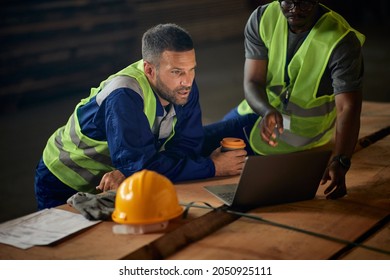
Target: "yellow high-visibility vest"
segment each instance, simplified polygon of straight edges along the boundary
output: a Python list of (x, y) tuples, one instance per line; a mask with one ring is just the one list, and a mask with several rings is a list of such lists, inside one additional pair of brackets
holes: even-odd
[[(82, 133), (77, 116), (77, 109), (82, 106), (88, 103), (90, 99), (97, 95), (107, 82), (118, 76), (128, 76), (134, 78), (139, 84), (143, 94), (144, 112), (149, 122), (150, 128), (152, 128), (156, 117), (156, 98), (144, 73), (143, 66), (143, 60), (134, 63), (115, 74), (112, 75), (105, 80), (101, 82), (98, 88), (92, 88), (89, 97), (81, 100), (65, 126), (59, 128), (49, 139), (43, 153), (43, 160), (48, 169), (62, 182), (78, 191), (83, 192), (96, 193), (96, 187), (99, 183), (102, 176), (108, 172), (114, 170), (109, 151), (107, 141), (100, 141), (90, 138)], [(174, 128), (170, 135), (165, 143), (174, 136)], [(176, 122), (176, 117), (174, 117), (173, 124), (173, 129)]]
[[(285, 92), (288, 86), (289, 98), (286, 109), (291, 121), (290, 129), (286, 130), (278, 137), (278, 147), (271, 147), (261, 139), (259, 125), (262, 118), (260, 116), (250, 133), (249, 140), (252, 149), (259, 154), (273, 154), (294, 152), (324, 145), (332, 139), (334, 131), (336, 117), (335, 98), (332, 93), (318, 97), (316, 95), (323, 74), (327, 66), (330, 57), (335, 47), (349, 32), (354, 31), (362, 46), (365, 39), (364, 35), (355, 30), (338, 14), (322, 5), (328, 11), (319, 19), (287, 66), (288, 79), (285, 79), (286, 60), (288, 33), (288, 23), (280, 8), (278, 0), (268, 5), (261, 18), (259, 26), (259, 34), (269, 51), (268, 57), (267, 82), (266, 91), (270, 104), (278, 110), (282, 111)], [(238, 113), (242, 115), (254, 112), (245, 99), (238, 107)], [(286, 85), (286, 80), (290, 82)]]

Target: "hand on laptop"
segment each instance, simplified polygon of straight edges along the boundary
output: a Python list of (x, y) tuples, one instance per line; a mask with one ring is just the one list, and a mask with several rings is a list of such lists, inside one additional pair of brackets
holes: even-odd
[(220, 147), (213, 151), (213, 152), (210, 156), (214, 163), (215, 167), (215, 176), (227, 176), (236, 175), (240, 174), (243, 168), (247, 153), (244, 149), (230, 151), (226, 152), (222, 152)]

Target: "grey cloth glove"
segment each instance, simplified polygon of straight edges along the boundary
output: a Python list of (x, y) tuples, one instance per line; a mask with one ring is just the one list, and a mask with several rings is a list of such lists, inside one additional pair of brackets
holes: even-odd
[(112, 214), (114, 210), (116, 191), (108, 191), (101, 194), (94, 194), (79, 192), (70, 197), (67, 201), (68, 204), (73, 207), (80, 212), (83, 216), (89, 220), (110, 220)]

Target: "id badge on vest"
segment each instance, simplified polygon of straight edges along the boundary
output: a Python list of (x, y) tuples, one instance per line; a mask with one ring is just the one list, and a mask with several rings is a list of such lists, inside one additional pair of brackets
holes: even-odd
[(283, 128), (286, 130), (290, 130), (291, 126), (291, 116), (285, 113), (282, 113), (283, 121)]
[(290, 97), (290, 91), (288, 87), (283, 93), (282, 95), (284, 95), (282, 103), (282, 110), (283, 124), (283, 128), (286, 130), (290, 130), (291, 126), (291, 112), (287, 109)]

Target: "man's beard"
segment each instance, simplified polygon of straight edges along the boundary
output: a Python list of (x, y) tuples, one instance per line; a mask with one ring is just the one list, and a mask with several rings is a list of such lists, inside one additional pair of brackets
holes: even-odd
[(190, 87), (186, 87), (182, 86), (177, 88), (173, 90), (171, 90), (163, 83), (159, 77), (159, 75), (157, 75), (156, 84), (156, 93), (163, 99), (169, 102), (170, 103), (177, 105), (185, 105), (188, 101), (188, 97), (184, 100), (179, 98), (179, 93), (177, 92), (184, 91), (191, 91), (191, 85)]

